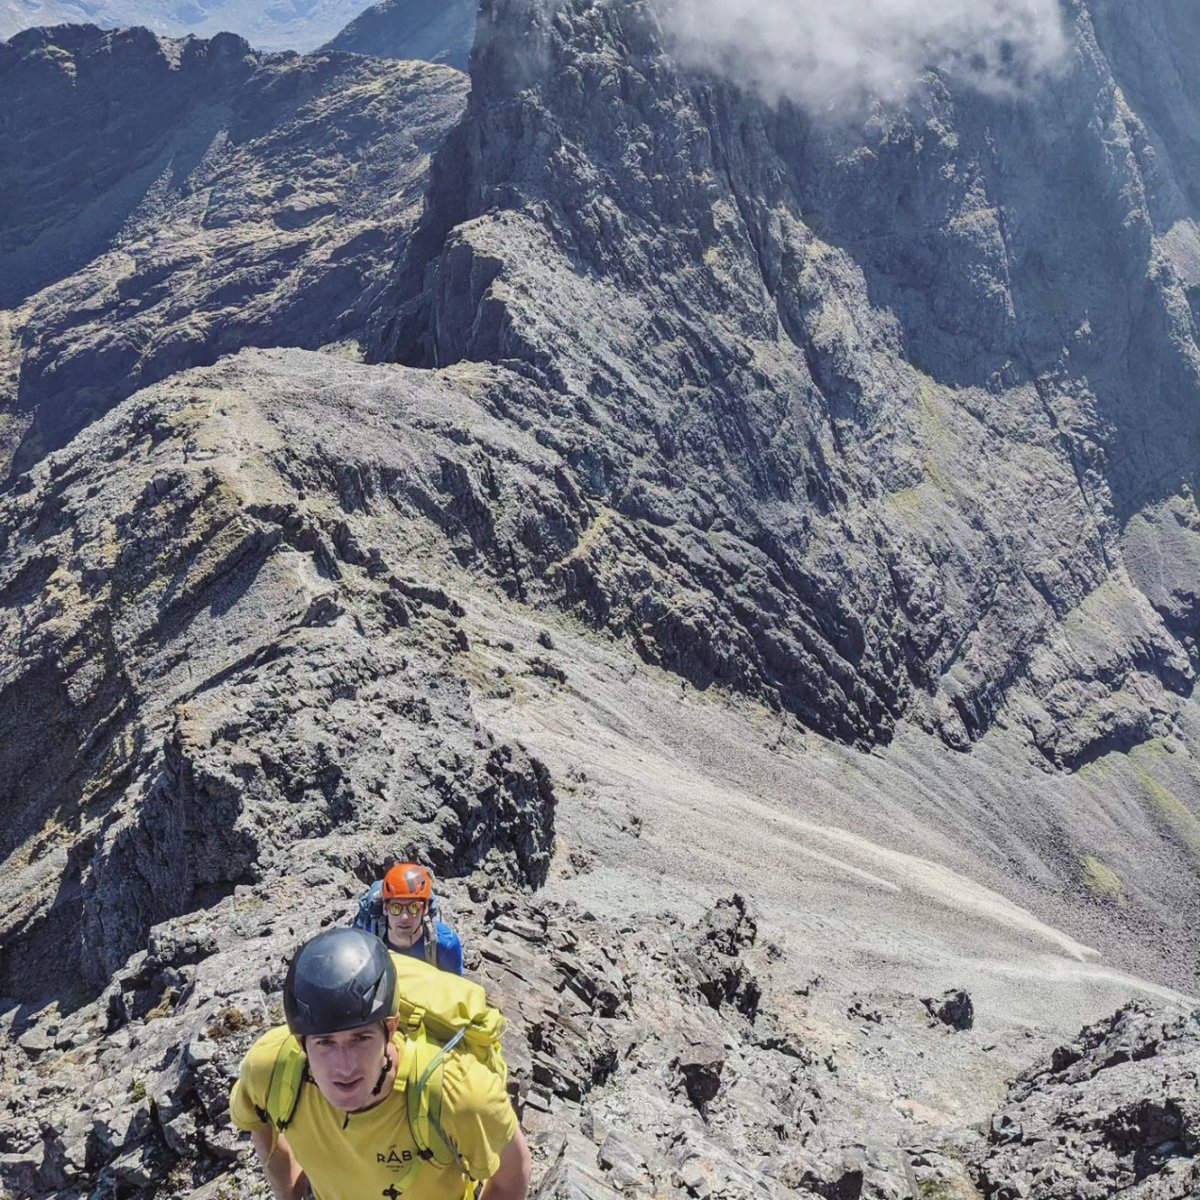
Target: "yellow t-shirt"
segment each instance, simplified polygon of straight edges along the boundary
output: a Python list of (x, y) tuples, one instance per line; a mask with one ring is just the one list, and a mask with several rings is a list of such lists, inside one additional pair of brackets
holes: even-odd
[[(395, 1200), (402, 1192), (410, 1200), (463, 1200), (465, 1181), (459, 1170), (421, 1161), (416, 1175), (408, 1174), (419, 1158), (407, 1115), (403, 1068), (386, 1100), (370, 1109), (349, 1115), (330, 1104), (311, 1080), (305, 1083), (290, 1124), (283, 1133), (318, 1200), (374, 1200), (381, 1195)], [(467, 1054), (450, 1055), (444, 1071), (442, 1125), (475, 1180), (489, 1178), (498, 1168), (500, 1154), (518, 1130), (516, 1117), (500, 1079)], [(238, 1128), (248, 1132), (270, 1124), (263, 1116), (276, 1055), (289, 1030), (282, 1025), (261, 1036), (245, 1055), (230, 1100), (231, 1119)], [(402, 1054), (405, 1043), (399, 1032), (393, 1042)]]

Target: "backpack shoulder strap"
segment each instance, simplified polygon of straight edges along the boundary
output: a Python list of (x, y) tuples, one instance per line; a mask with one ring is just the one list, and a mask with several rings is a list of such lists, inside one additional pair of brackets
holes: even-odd
[(426, 962), (433, 966), (438, 968), (438, 933), (435, 923), (427, 916), (423, 923), (424, 957)]
[(307, 1058), (294, 1037), (288, 1036), (281, 1044), (274, 1063), (266, 1102), (266, 1116), (278, 1130), (283, 1131), (293, 1119), (307, 1075)]
[(455, 1167), (468, 1179), (470, 1174), (455, 1146), (444, 1130), (442, 1109), (444, 1068), (449, 1054), (463, 1037), (466, 1030), (460, 1030), (443, 1046), (439, 1047), (421, 1038), (416, 1039), (416, 1052), (411, 1056), (407, 1084), (407, 1106), (410, 1128), (420, 1156), (442, 1167)]

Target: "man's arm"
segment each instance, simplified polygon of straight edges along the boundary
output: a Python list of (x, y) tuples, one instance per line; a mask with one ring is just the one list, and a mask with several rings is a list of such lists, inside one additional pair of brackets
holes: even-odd
[(283, 1134), (276, 1132), (273, 1126), (267, 1125), (251, 1131), (252, 1143), (275, 1200), (304, 1200), (308, 1193), (307, 1181)]
[(519, 1126), (514, 1135), (500, 1155), (500, 1162), (496, 1171), (486, 1183), (481, 1200), (524, 1200), (530, 1184), (532, 1162), (529, 1148)]

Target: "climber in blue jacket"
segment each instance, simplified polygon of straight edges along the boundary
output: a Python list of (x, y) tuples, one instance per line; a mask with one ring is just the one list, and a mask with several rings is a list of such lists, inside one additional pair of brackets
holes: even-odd
[(432, 875), (427, 868), (415, 863), (403, 863), (392, 867), (381, 880), (376, 881), (359, 900), (359, 910), (352, 923), (354, 927), (374, 933), (393, 951), (422, 959), (439, 968), (460, 975), (464, 974), (462, 946), (458, 935), (438, 918)]

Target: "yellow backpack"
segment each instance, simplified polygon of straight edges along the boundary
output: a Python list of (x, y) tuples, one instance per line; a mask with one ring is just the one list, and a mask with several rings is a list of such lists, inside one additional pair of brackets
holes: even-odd
[[(502, 1085), (507, 1082), (507, 1068), (499, 1042), (507, 1021), (497, 1009), (488, 1005), (485, 990), (479, 985), (410, 956), (390, 954), (398, 977), (392, 1013), (400, 1018), (399, 1030), (411, 1044), (401, 1060), (406, 1073), (407, 1113), (420, 1158), (442, 1167), (455, 1167), (465, 1176), (470, 1176), (459, 1154), (442, 1127), (442, 1085), (445, 1065), (452, 1055), (468, 1053), (499, 1077)], [(275, 1059), (265, 1112), (280, 1132), (292, 1121), (307, 1077), (307, 1059), (297, 1040), (290, 1036), (284, 1040)]]

